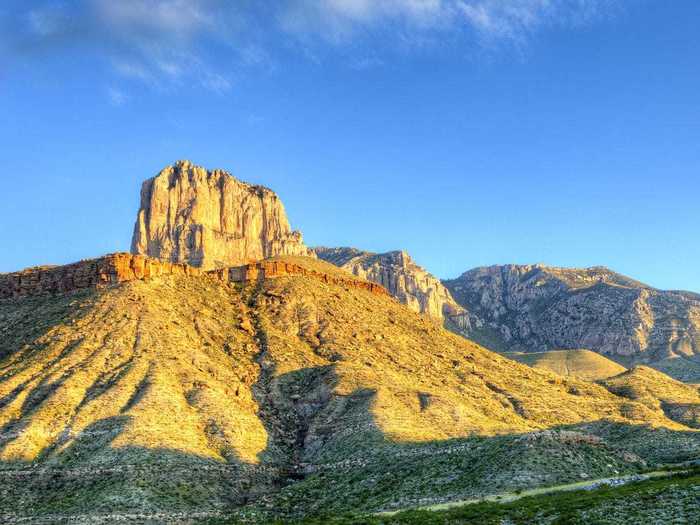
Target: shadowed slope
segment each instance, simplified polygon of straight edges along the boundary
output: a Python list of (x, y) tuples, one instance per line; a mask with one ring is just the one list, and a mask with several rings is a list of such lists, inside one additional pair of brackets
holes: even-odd
[(286, 278), (266, 281), (257, 295), (258, 329), (264, 339), (263, 376), (275, 413), (285, 414), (287, 424), (279, 425), (278, 443), (296, 442), (299, 480), (269, 497), (269, 508), (296, 514), (349, 510), (376, 510), (485, 494), (507, 487), (521, 488), (636, 470), (649, 462), (697, 456), (700, 452), (700, 435), (668, 419), (662, 411), (614, 395), (599, 385), (530, 368), (488, 351), (441, 328), (437, 322), (415, 314), (389, 298), (322, 285), (303, 279)]
[[(267, 474), (255, 466), (268, 441), (250, 387), (258, 378), (258, 367), (252, 362), (257, 349), (251, 337), (238, 327), (245, 318), (245, 307), (236, 291), (207, 279), (168, 276), (146, 282), (136, 281), (105, 290), (0, 303), (1, 349), (6, 358), (0, 369), (0, 458), (5, 466), (0, 475), (13, 481), (13, 472), (31, 467), (33, 474), (8, 484), (0, 500), (5, 511), (41, 513), (67, 509), (76, 513), (149, 512), (197, 508), (207, 512), (243, 503), (252, 478), (263, 489)], [(40, 488), (51, 479), (49, 493)]]

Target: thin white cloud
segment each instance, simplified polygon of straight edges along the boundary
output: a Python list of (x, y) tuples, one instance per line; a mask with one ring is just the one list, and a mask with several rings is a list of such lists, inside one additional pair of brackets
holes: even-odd
[(201, 78), (201, 82), (204, 88), (219, 94), (224, 94), (230, 91), (233, 86), (232, 81), (220, 74), (209, 72)]
[(312, 2), (300, 1), (290, 2), (281, 13), (282, 26), (289, 31), (303, 34), (313, 32), (334, 42), (341, 43), (368, 29), (385, 29), (385, 24), (394, 24), (394, 29), (417, 33), (428, 31), (458, 32), (473, 31), (482, 37), (520, 40), (533, 31), (547, 25), (567, 25), (578, 24), (614, 7), (616, 0), (320, 0)]
[(358, 71), (367, 70), (375, 68), (380, 67), (385, 64), (383, 60), (375, 56), (363, 56), (356, 59), (351, 60), (349, 64), (350, 68)]
[(114, 87), (109, 87), (107, 90), (107, 95), (109, 103), (114, 106), (117, 107), (123, 106), (127, 101), (128, 99), (127, 95), (119, 89)]
[(613, 8), (614, 4), (612, 0), (459, 0), (456, 4), (467, 24), (471, 26), (483, 37), (491, 39), (503, 39), (520, 40), (544, 26), (575, 26), (590, 20), (596, 16)]
[(40, 36), (45, 37), (50, 35), (56, 31), (63, 21), (60, 18), (60, 13), (55, 10), (35, 10), (28, 13), (28, 20), (31, 30)]
[(231, 91), (237, 69), (251, 68), (274, 69), (276, 51), (297, 49), (304, 58), (318, 61), (340, 49), (349, 67), (360, 70), (385, 64), (393, 51), (429, 47), (451, 38), (463, 39), (471, 46), (490, 46), (494, 43), (514, 43), (519, 47), (534, 33), (548, 27), (571, 27), (593, 20), (611, 10), (621, 0), (268, 0), (262, 3), (239, 0), (76, 0), (69, 2), (37, 0), (30, 7), (18, 8), (20, 23), (0, 27), (0, 43), (14, 39), (7, 48), (30, 52), (56, 53), (64, 43), (87, 53), (101, 54), (112, 66), (111, 71), (122, 78), (143, 83), (153, 87), (195, 85), (219, 93)]
[(142, 37), (148, 38), (148, 34), (159, 35), (167, 34), (170, 40), (190, 38), (206, 27), (212, 27), (214, 19), (207, 2), (192, 0), (91, 0), (90, 5), (95, 15), (105, 26), (137, 38)]
[(149, 68), (137, 62), (124, 60), (117, 60), (113, 62), (113, 68), (116, 73), (124, 77), (134, 79), (148, 84), (152, 84), (156, 81), (153, 74), (149, 69)]

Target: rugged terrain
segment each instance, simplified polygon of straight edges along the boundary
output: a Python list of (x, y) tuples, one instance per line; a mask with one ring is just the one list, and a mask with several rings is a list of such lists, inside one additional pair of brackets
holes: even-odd
[(606, 379), (601, 382), (607, 389), (616, 394), (642, 403), (649, 407), (663, 410), (669, 418), (673, 419), (689, 427), (700, 428), (700, 392), (697, 385), (688, 385), (675, 380), (665, 374), (644, 366), (638, 366), (626, 372)]
[[(391, 298), (340, 279), (344, 272), (319, 260), (297, 257), (279, 260), (308, 268), (308, 275), (286, 275), (237, 283), (222, 281), (219, 274), (159, 274), (65, 292), (55, 290), (0, 300), (0, 475), (5, 481), (0, 496), (1, 521), (108, 522), (123, 519), (178, 522), (228, 516), (259, 521), (348, 512), (372, 512), (637, 471), (662, 462), (683, 461), (700, 457), (700, 436), (686, 411), (678, 413), (611, 385), (603, 386), (534, 369), (499, 356), (442, 328), (439, 322), (417, 314)], [(685, 390), (679, 403), (694, 403)], [(674, 402), (667, 391), (663, 403)]]
[(156, 177), (146, 180), (142, 186), (140, 207), (134, 228), (131, 251), (135, 254), (145, 255), (177, 263), (184, 263), (205, 269), (233, 266), (278, 255), (313, 255), (303, 243), (301, 233), (291, 230), (282, 202), (272, 190), (239, 181), (223, 170), (210, 171), (186, 161), (179, 161), (175, 165), (166, 167)]
[(120, 253), (59, 267), (43, 266), (0, 276), (0, 519), (4, 523), (154, 523), (323, 520), (352, 513), (356, 516), (635, 473), (661, 465), (700, 459), (699, 391), (647, 367), (623, 368), (591, 352), (570, 350), (533, 359), (536, 353), (505, 358), (466, 338), (471, 337), (499, 350), (534, 350), (563, 340), (562, 348), (591, 348), (631, 364), (640, 357), (687, 373), (696, 353), (697, 295), (658, 291), (602, 269), (575, 271), (530, 267), (529, 271), (478, 269), (444, 285), (401, 252), (375, 254), (349, 249), (317, 249), (318, 260), (290, 227), (281, 203), (273, 191), (180, 161), (144, 183), (131, 254)]
[(379, 254), (358, 250), (354, 248), (334, 248), (318, 247), (313, 250), (319, 258), (346, 270), (353, 274), (382, 285), (401, 302), (416, 312), (424, 313), (439, 319), (448, 318), (464, 313), (464, 309), (455, 302), (450, 293), (437, 278), (415, 263), (405, 251), (395, 251)]
[(700, 296), (687, 292), (658, 290), (601, 267), (585, 269), (566, 269), (535, 265), (508, 265), (472, 269), (456, 279), (443, 282), (457, 301), (481, 322), (476, 330), (465, 329), (466, 334), (496, 350), (518, 352), (538, 352), (557, 349), (589, 349), (609, 357), (626, 366), (645, 364), (666, 372), (681, 380), (692, 381), (700, 378)]

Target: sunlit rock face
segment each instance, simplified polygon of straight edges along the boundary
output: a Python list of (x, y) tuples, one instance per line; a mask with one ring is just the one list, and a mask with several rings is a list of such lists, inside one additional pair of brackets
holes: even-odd
[(206, 270), (242, 264), (278, 255), (294, 255), (313, 256), (312, 252), (303, 244), (301, 232), (291, 230), (282, 202), (274, 192), (264, 187), (252, 185), (238, 180), (223, 170), (208, 170), (185, 161), (179, 161), (175, 165), (166, 167), (155, 177), (144, 181), (141, 192), (141, 202), (134, 229), (131, 250), (133, 254), (140, 254), (180, 263), (186, 263)]
[(455, 302), (450, 293), (437, 278), (415, 263), (405, 251), (395, 251), (379, 254), (361, 251), (353, 248), (330, 248), (318, 247), (314, 249), (318, 257), (344, 269), (355, 275), (382, 285), (395, 297), (414, 311), (427, 314), (438, 319), (464, 314), (464, 310)]
[(571, 269), (534, 265), (506, 265), (472, 269), (456, 279), (444, 282), (457, 302), (478, 316), (494, 332), (499, 334), (505, 349), (521, 351), (539, 351), (560, 348), (587, 348), (603, 354), (647, 362), (679, 357), (695, 360), (700, 353), (700, 296), (687, 292), (658, 290), (602, 267)]

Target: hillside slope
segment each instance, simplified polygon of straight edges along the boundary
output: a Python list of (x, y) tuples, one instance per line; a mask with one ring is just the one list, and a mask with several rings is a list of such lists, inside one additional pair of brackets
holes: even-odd
[(594, 381), (608, 378), (626, 372), (625, 368), (613, 361), (593, 352), (586, 350), (554, 350), (547, 352), (513, 353), (505, 353), (504, 355), (519, 362), (538, 368), (545, 369), (563, 376), (574, 376), (587, 381)]
[[(243, 285), (223, 284), (206, 275), (165, 275), (97, 289), (0, 301), (0, 474), (5, 482), (0, 497), (0, 514), (6, 523), (42, 517), (51, 523), (108, 521), (130, 516), (143, 521), (180, 522), (224, 515), (264, 521), (272, 518), (397, 508), (422, 502), (438, 502), (494, 492), (634, 471), (653, 463), (699, 457), (700, 434), (666, 416), (664, 409), (613, 394), (602, 386), (529, 368), (488, 351), (441, 328), (439, 323), (418, 315), (388, 296), (304, 276), (279, 277)], [(314, 270), (336, 271), (321, 261), (311, 261)]]
[(672, 379), (665, 374), (644, 366), (640, 366), (621, 374), (610, 378), (600, 383), (617, 395), (637, 401), (655, 410), (660, 408), (671, 419), (693, 428), (700, 428), (700, 392), (697, 386), (691, 386)]
[(494, 342), (493, 348), (503, 351), (526, 352), (584, 348), (612, 357), (628, 366), (643, 364), (656, 367), (682, 380), (691, 381), (700, 378), (700, 298), (695, 294), (655, 289), (604, 268), (570, 269), (533, 265), (507, 265), (472, 269), (455, 280), (443, 281), (457, 302), (484, 322), (481, 332), (487, 332)]

